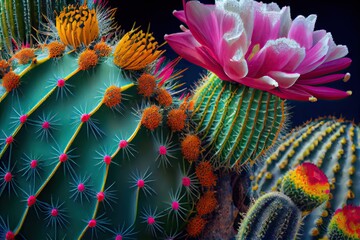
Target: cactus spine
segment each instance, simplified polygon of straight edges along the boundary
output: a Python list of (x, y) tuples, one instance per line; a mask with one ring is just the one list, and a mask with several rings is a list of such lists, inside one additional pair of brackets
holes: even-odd
[(321, 118), (307, 123), (300, 127), (295, 129), (283, 138), (283, 142), (276, 150), (266, 161), (264, 166), (257, 169), (252, 185), (252, 189), (257, 195), (268, 191), (280, 189), (282, 180), (285, 173), (290, 169), (305, 161), (309, 161), (317, 165), (328, 176), (330, 183), (330, 199), (321, 207), (317, 209), (304, 219), (304, 224), (300, 232), (303, 239), (322, 239), (326, 234), (326, 230), (332, 214), (339, 208), (347, 204), (359, 204), (360, 189), (356, 184), (359, 180), (359, 161), (357, 161), (359, 153), (359, 128), (353, 123), (333, 118)]

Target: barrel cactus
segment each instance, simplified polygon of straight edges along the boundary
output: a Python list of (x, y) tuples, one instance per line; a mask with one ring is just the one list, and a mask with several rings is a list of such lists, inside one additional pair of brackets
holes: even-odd
[[(153, 239), (183, 236), (182, 230), (185, 226), (199, 193), (193, 162), (185, 158), (195, 154), (190, 151), (199, 151), (186, 140), (191, 134), (184, 134), (188, 124), (188, 99), (179, 100), (173, 97), (179, 86), (173, 81), (181, 72), (173, 70), (178, 60), (165, 62), (158, 44), (150, 33), (145, 33), (138, 29), (134, 29), (125, 34), (114, 47), (111, 43), (114, 39), (105, 40), (102, 27), (106, 27), (98, 17), (108, 13), (89, 8), (85, 5), (77, 6), (70, 5), (60, 13), (54, 25), (59, 34), (36, 48), (25, 48), (18, 51), (15, 60), (2, 69), (1, 82), (5, 91), (0, 96), (0, 143), (0, 239), (108, 239)], [(71, 17), (76, 24), (80, 11), (89, 18), (79, 28), (91, 29), (79, 35), (63, 30)], [(97, 27), (97, 32), (90, 32)]]
[(258, 198), (248, 212), (240, 227), (237, 239), (241, 240), (260, 239), (277, 240), (284, 239), (295, 239), (301, 226), (302, 216), (319, 206), (329, 198), (330, 186), (327, 178), (323, 172), (313, 164), (306, 162), (287, 173), (283, 179), (281, 192), (270, 192)]
[(252, 189), (255, 194), (262, 194), (271, 191), (275, 191), (281, 188), (281, 184), (284, 174), (290, 169), (305, 161), (309, 161), (317, 165), (326, 174), (330, 181), (331, 185), (330, 199), (321, 207), (315, 210), (304, 219), (304, 224), (301, 229), (300, 233), (303, 239), (322, 239), (326, 234), (326, 230), (329, 224), (331, 217), (336, 210), (347, 204), (359, 204), (360, 189), (357, 185), (360, 176), (358, 163), (359, 153), (359, 130), (358, 126), (351, 122), (342, 119), (330, 118), (321, 118), (309, 122), (293, 130), (283, 138), (282, 142), (276, 150), (267, 159), (264, 165), (258, 167), (252, 179)]

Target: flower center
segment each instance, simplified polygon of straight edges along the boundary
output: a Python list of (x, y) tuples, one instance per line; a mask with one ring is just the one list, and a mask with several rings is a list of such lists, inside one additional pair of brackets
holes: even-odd
[(79, 6), (70, 5), (66, 7), (60, 12), (56, 18), (56, 27), (61, 41), (66, 45), (76, 48), (83, 44), (88, 45), (99, 36), (99, 26), (97, 16), (95, 9), (90, 9), (85, 5)]

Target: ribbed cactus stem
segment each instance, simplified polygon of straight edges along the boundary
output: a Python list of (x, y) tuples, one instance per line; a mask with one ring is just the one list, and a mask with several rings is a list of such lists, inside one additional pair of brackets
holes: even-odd
[(291, 200), (291, 199), (282, 193), (275, 192), (266, 194), (259, 198), (249, 210), (246, 216), (240, 226), (239, 232), (236, 238), (238, 240), (264, 239), (269, 240), (286, 240), (295, 239), (297, 233), (300, 227), (302, 215), (301, 211), (297, 207)]
[(263, 154), (270, 147), (274, 144), (285, 123), (286, 113), (284, 102), (279, 98), (269, 93), (251, 88), (238, 84), (233, 84), (229, 82), (223, 81), (212, 73), (205, 77), (195, 93), (194, 97), (195, 105), (194, 103), (193, 119), (195, 123), (195, 132), (200, 134), (206, 142), (206, 148), (216, 164), (230, 167), (239, 166), (250, 160), (256, 159)]

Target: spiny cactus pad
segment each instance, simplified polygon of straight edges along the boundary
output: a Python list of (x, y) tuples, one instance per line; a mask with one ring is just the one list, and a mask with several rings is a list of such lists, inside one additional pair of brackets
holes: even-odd
[(356, 183), (360, 182), (359, 142), (360, 136), (359, 127), (350, 122), (339, 119), (329, 118), (322, 118), (317, 120), (309, 121), (300, 127), (295, 129), (282, 139), (282, 143), (266, 161), (263, 167), (258, 167), (255, 175), (250, 178), (253, 179), (252, 188), (255, 194), (259, 194), (280, 189), (282, 180), (286, 172), (305, 161), (311, 162), (318, 166), (326, 175), (330, 182), (330, 197), (328, 201), (320, 207), (316, 209), (304, 219), (304, 224), (299, 233), (303, 239), (322, 239), (326, 234), (326, 230), (332, 215), (336, 210), (347, 204), (359, 204), (360, 188)]
[(54, 58), (49, 57), (52, 47), (34, 50), (36, 57), (26, 64), (18, 64), (2, 78), (3, 86), (7, 75), (11, 74), (8, 80), (10, 86), (0, 99), (0, 143), (0, 197), (1, 233), (32, 239), (95, 238), (102, 239), (118, 237), (128, 237), (136, 239), (153, 239), (179, 235), (191, 211), (195, 206), (194, 200), (197, 194), (196, 178), (189, 161), (183, 160), (179, 136), (167, 126), (167, 113), (173, 109), (179, 109), (180, 101), (166, 108), (156, 104), (156, 89), (170, 91), (173, 84), (168, 81), (160, 86), (158, 82), (165, 79), (156, 77), (156, 88), (153, 95), (146, 97), (138, 93), (137, 80), (143, 74), (151, 74), (163, 71), (157, 66), (148, 66), (139, 72), (128, 72), (115, 65), (111, 56), (100, 57), (99, 51), (89, 49), (65, 52)]
[(243, 165), (247, 161), (256, 159), (260, 156), (274, 144), (285, 123), (286, 113), (284, 101), (277, 97), (269, 93), (243, 86), (244, 85), (234, 84), (220, 80), (215, 74), (209, 74), (200, 85), (196, 91), (194, 97), (195, 104), (192, 119), (195, 122), (194, 127), (196, 133), (200, 134), (205, 142), (205, 147), (209, 153), (209, 157), (213, 159), (215, 164), (222, 166), (234, 167)]

